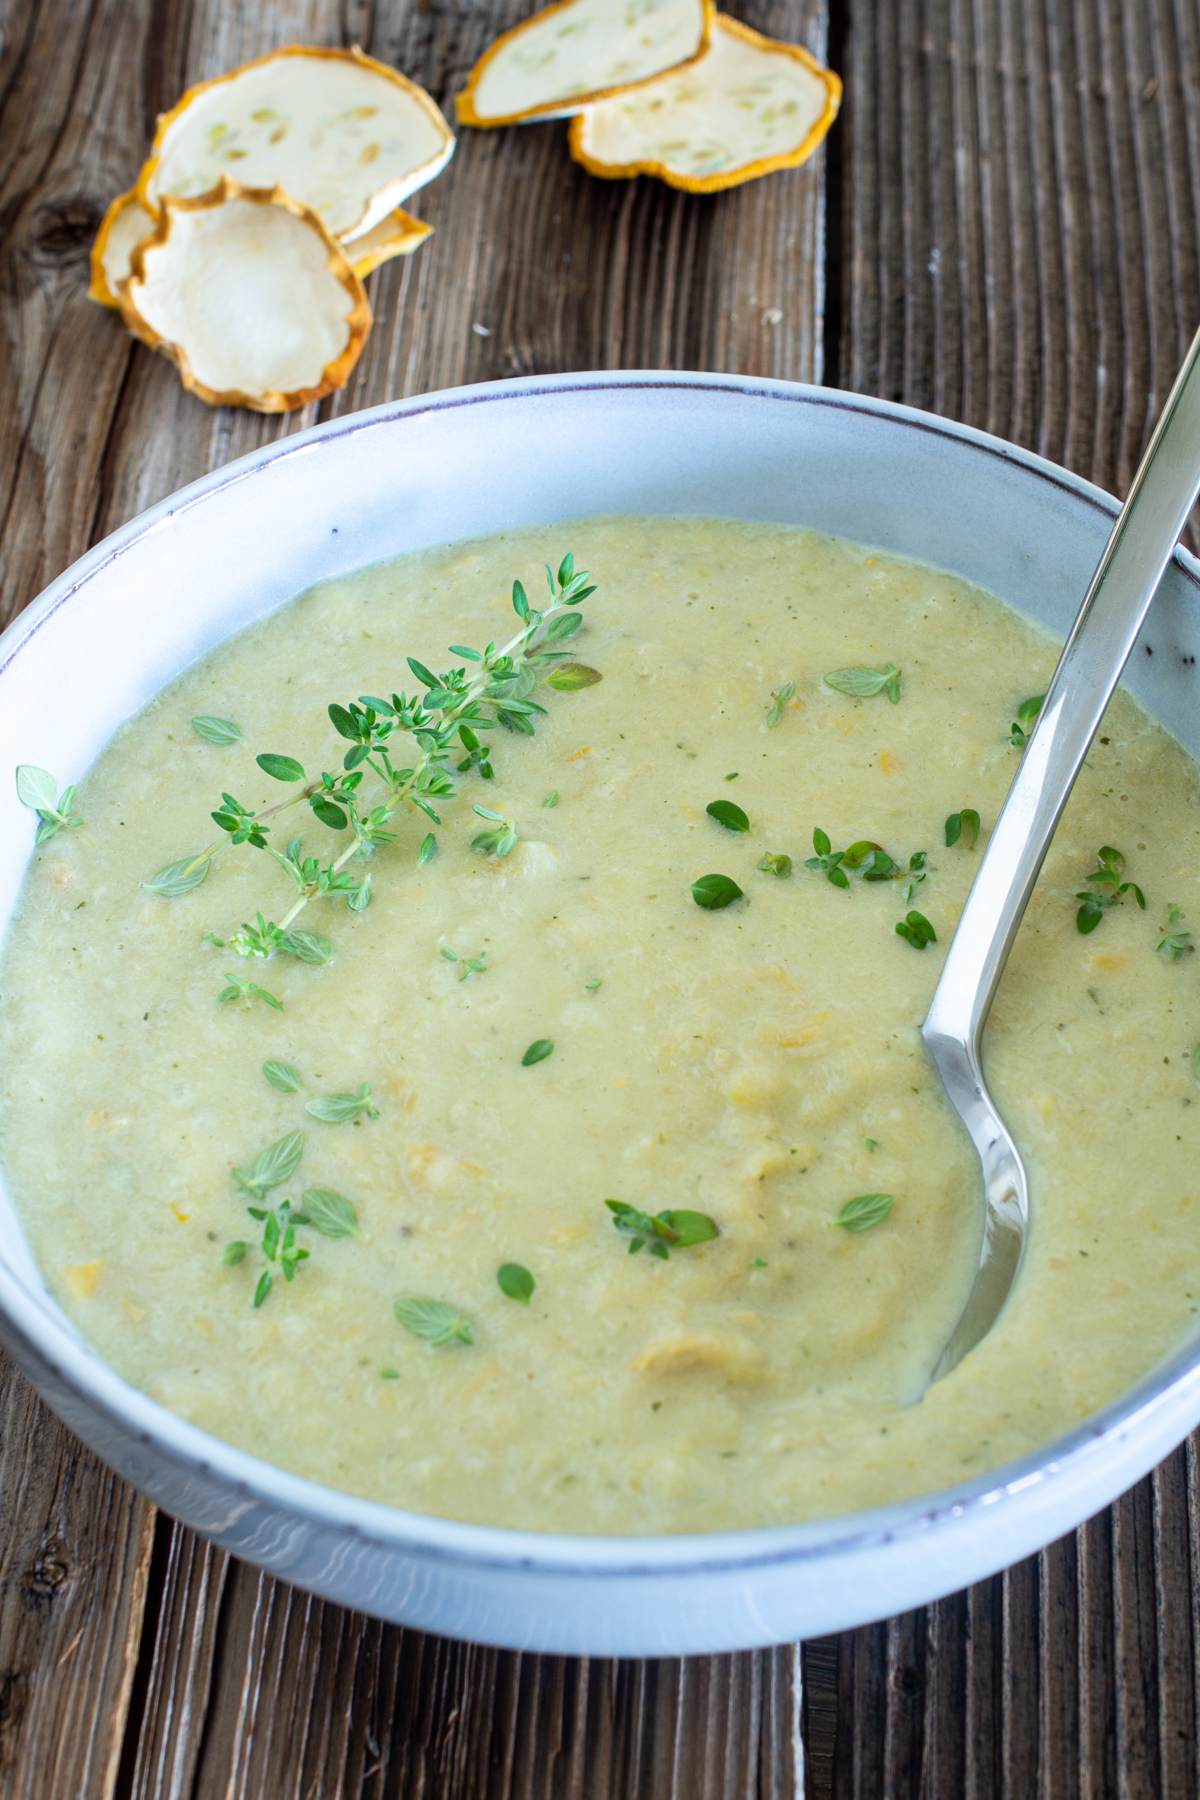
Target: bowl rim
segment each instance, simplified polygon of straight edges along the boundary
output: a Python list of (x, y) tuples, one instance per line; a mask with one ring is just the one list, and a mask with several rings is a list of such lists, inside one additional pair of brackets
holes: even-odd
[[(463, 1566), (547, 1575), (679, 1577), (809, 1562), (915, 1538), (948, 1519), (966, 1519), (1041, 1484), (1076, 1477), (1105, 1447), (1167, 1408), (1179, 1389), (1200, 1389), (1200, 1327), (1123, 1394), (1078, 1425), (1041, 1446), (954, 1485), (875, 1507), (787, 1524), (691, 1533), (599, 1535), (523, 1530), (444, 1518), (371, 1500), (289, 1471), (225, 1442), (167, 1409), (117, 1374), (55, 1308), (8, 1265), (0, 1246), (0, 1311), (35, 1368), (76, 1393), (104, 1418), (180, 1470), (216, 1481), (248, 1511), (259, 1504), (353, 1541)], [(213, 470), (123, 524), (64, 571), (0, 633), (0, 682), (44, 623), (115, 560), (180, 514), (290, 458), (313, 453), (346, 437), (460, 407), (514, 403), (558, 394), (629, 389), (692, 390), (847, 411), (891, 421), (997, 457), (1084, 501), (1110, 521), (1120, 506), (1105, 490), (1036, 454), (965, 424), (893, 402), (807, 383), (687, 371), (616, 370), (513, 378), (396, 400), (307, 428)], [(1200, 561), (1177, 545), (1174, 562), (1200, 595)]]

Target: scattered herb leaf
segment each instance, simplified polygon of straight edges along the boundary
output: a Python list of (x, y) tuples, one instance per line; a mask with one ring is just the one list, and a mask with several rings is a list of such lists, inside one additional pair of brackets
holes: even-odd
[(893, 1207), (894, 1200), (891, 1194), (875, 1193), (860, 1195), (846, 1202), (839, 1212), (836, 1223), (851, 1232), (860, 1232), (868, 1229), (884, 1219)]
[(849, 889), (849, 879), (840, 866), (846, 853), (832, 851), (831, 840), (823, 830), (816, 828), (813, 833), (815, 856), (806, 860), (805, 867), (825, 874), (832, 884), (843, 889)]
[(263, 1151), (256, 1160), (253, 1171), (249, 1173), (236, 1167), (232, 1171), (232, 1177), (240, 1188), (261, 1201), (266, 1192), (290, 1179), (300, 1162), (305, 1141), (303, 1132), (295, 1131), (286, 1135)]
[(508, 1297), (523, 1304), (528, 1305), (536, 1286), (535, 1279), (527, 1268), (515, 1263), (505, 1263), (498, 1268), (496, 1276), (497, 1283), (503, 1293)]
[(915, 948), (922, 950), (930, 943), (937, 942), (936, 933), (931, 923), (920, 912), (911, 910), (907, 914), (905, 920), (897, 922), (894, 930)]
[(1022, 702), (1017, 711), (1017, 717), (1011, 726), (1010, 741), (1015, 747), (1022, 748), (1027, 744), (1042, 707), (1045, 697), (1044, 693), (1030, 697)]
[(468, 1344), (473, 1344), (472, 1321), (445, 1303), (427, 1298), (413, 1297), (398, 1299), (394, 1304), (394, 1312), (399, 1322), (416, 1335), (428, 1340), (434, 1348), (456, 1340)]
[(34, 765), (19, 765), (16, 769), (16, 787), (20, 802), (37, 813), (40, 822), (35, 837), (35, 844), (39, 845), (53, 837), (61, 830), (74, 828), (82, 824), (82, 820), (72, 815), (77, 789), (69, 785), (56, 801), (56, 781), (49, 772)]
[(558, 790), (551, 790), (544, 798), (542, 802), (542, 808), (551, 809), (557, 806), (559, 797)]
[(980, 815), (973, 809), (964, 809), (948, 816), (945, 823), (945, 846), (950, 847), (959, 841), (965, 831), (970, 833), (970, 847), (975, 847), (981, 826)]
[(283, 1093), (294, 1093), (300, 1091), (303, 1085), (302, 1079), (297, 1070), (287, 1063), (276, 1060), (269, 1060), (262, 1063), (262, 1073), (272, 1087)]
[(522, 1066), (527, 1067), (539, 1063), (551, 1055), (555, 1047), (554, 1041), (546, 1039), (539, 1039), (530, 1044), (521, 1059)]
[(613, 1215), (613, 1223), (618, 1232), (631, 1238), (629, 1253), (634, 1255), (648, 1242), (650, 1254), (663, 1260), (669, 1260), (669, 1246), (682, 1248), (716, 1238), (719, 1234), (717, 1225), (708, 1215), (688, 1210), (666, 1210), (652, 1216), (633, 1206), (607, 1198), (605, 1204)]
[(305, 1111), (315, 1118), (327, 1122), (345, 1122), (355, 1118), (364, 1111), (370, 1119), (377, 1119), (380, 1115), (372, 1100), (370, 1083), (363, 1081), (356, 1094), (344, 1093), (314, 1098), (306, 1103)]
[(730, 877), (717, 873), (709, 873), (691, 884), (691, 894), (696, 904), (706, 910), (720, 910), (743, 896), (743, 890)]
[[(1190, 931), (1165, 932), (1156, 949), (1156, 953), (1161, 955), (1167, 960), (1173, 962), (1180, 960), (1184, 954), (1195, 949), (1190, 941), (1191, 935)], [(1176, 919), (1178, 913), (1176, 908)]]
[(602, 984), (602, 977), (596, 977), (585, 984), (585, 990), (589, 992), (593, 992), (599, 989)]
[(726, 800), (717, 800), (707, 804), (706, 813), (725, 829), (734, 832), (749, 833), (751, 824), (745, 811), (733, 802)]
[(254, 997), (259, 998), (277, 1010), (283, 1011), (282, 1003), (275, 997), (257, 983), (243, 979), (233, 973), (227, 971), (224, 976), (228, 985), (217, 995), (217, 1003), (226, 1003), (240, 998), (245, 999), (247, 1006), (251, 1005)]
[(767, 728), (774, 728), (781, 722), (785, 705), (793, 697), (795, 690), (794, 680), (788, 680), (777, 690), (771, 692), (771, 704), (766, 717)]
[(792, 859), (786, 853), (776, 853), (766, 852), (756, 865), (758, 871), (773, 874), (782, 880), (790, 877), (792, 870)]
[(901, 670), (889, 662), (881, 672), (865, 667), (850, 667), (827, 672), (823, 678), (824, 682), (837, 691), (855, 698), (869, 698), (886, 691), (889, 699), (893, 703), (898, 702), (901, 692), (899, 679)]
[(231, 1267), (236, 1266), (243, 1261), (250, 1247), (245, 1240), (235, 1240), (228, 1243), (223, 1250), (221, 1259), (224, 1265)]
[(196, 732), (206, 741), (216, 746), (228, 746), (240, 741), (242, 736), (240, 729), (233, 721), (213, 716), (200, 715), (192, 718), (191, 723)]
[(1082, 934), (1089, 934), (1098, 926), (1106, 910), (1118, 904), (1125, 893), (1131, 892), (1140, 909), (1145, 910), (1145, 898), (1141, 888), (1131, 881), (1122, 882), (1120, 878), (1125, 868), (1125, 858), (1120, 851), (1111, 846), (1102, 846), (1097, 854), (1097, 868), (1085, 878), (1092, 886), (1077, 893), (1075, 897), (1082, 902), (1076, 914), (1077, 929)]
[(361, 1236), (358, 1230), (357, 1213), (351, 1202), (335, 1192), (314, 1188), (303, 1191), (302, 1206), (308, 1222), (323, 1235), (332, 1239)]
[(878, 1141), (868, 1136), (864, 1136), (863, 1143), (869, 1152), (874, 1152), (879, 1146)]

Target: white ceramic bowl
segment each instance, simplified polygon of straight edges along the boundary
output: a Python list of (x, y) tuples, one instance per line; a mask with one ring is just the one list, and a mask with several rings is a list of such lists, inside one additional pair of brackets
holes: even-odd
[[(608, 511), (714, 514), (797, 523), (915, 556), (975, 581), (1064, 632), (1093, 569), (1117, 506), (1107, 495), (1034, 456), (967, 428), (900, 407), (829, 390), (708, 375), (609, 373), (495, 383), (380, 407), (285, 440), (216, 472), (142, 515), (75, 564), (0, 637), (0, 771), (31, 761), (72, 780), (84, 771), (120, 723), (208, 648), (317, 580), (402, 551), (500, 529)], [(8, 1202), (0, 1191), (0, 1335), (35, 1386), (79, 1437), (157, 1503), (245, 1559), (346, 1605), (434, 1632), (548, 1652), (638, 1656), (718, 1651), (830, 1632), (902, 1611), (989, 1575), (1072, 1528), (1141, 1477), (1200, 1420), (1200, 1345), (1191, 1342), (1118, 1403), (1038, 1453), (949, 1490), (866, 1513), (782, 1528), (671, 1538), (586, 1538), (526, 1533), (448, 1522), (373, 1504), (292, 1476), (206, 1435), (127, 1385), (92, 1352), (46, 1294)], [(1168, 572), (1130, 667), (1129, 686), (1194, 753), (1200, 749), (1193, 656), (1200, 647), (1197, 564), (1182, 554)], [(34, 830), (7, 774), (0, 781), (0, 831), (17, 852), (0, 871), (0, 925), (11, 913)]]

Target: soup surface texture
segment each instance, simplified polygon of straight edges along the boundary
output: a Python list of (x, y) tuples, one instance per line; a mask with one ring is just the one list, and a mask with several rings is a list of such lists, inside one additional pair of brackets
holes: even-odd
[[(1076, 1424), (1127, 1388), (1191, 1328), (1200, 1300), (1197, 973), (1186, 932), (1200, 919), (1198, 770), (1176, 742), (1119, 693), (1070, 802), (1004, 979), (987, 1037), (988, 1074), (1030, 1168), (1034, 1219), (1024, 1270), (996, 1329), (945, 1381), (925, 1384), (968, 1290), (980, 1233), (980, 1176), (917, 1035), (963, 901), (1018, 759), (1011, 722), (1053, 670), (1053, 641), (991, 596), (942, 573), (809, 532), (722, 520), (601, 517), (422, 552), (311, 590), (193, 666), (117, 734), (80, 786), (81, 825), (38, 846), (0, 964), (0, 1160), (49, 1288), (87, 1339), (135, 1385), (217, 1435), (295, 1472), (414, 1510), (504, 1525), (597, 1533), (660, 1533), (781, 1523), (885, 1502), (961, 1481)], [(292, 924), (330, 939), (331, 961), (238, 958), (229, 942), (243, 921), (282, 921), (297, 896), (291, 876), (263, 849), (226, 842), (194, 891), (166, 900), (138, 883), (222, 837), (210, 819), (223, 791), (258, 811), (299, 791), (256, 765), (262, 752), (337, 772), (350, 745), (332, 730), (327, 705), (415, 686), (405, 662), (473, 668), (444, 647), (508, 641), (516, 576), (533, 603), (568, 550), (596, 583), (580, 632), (557, 646), (602, 677), (537, 688), (537, 735), (491, 730), (494, 780), (467, 766), (435, 823), (407, 803), (390, 821), (396, 840), (347, 866), (374, 889), (364, 911), (318, 894)], [(302, 803), (272, 819), (268, 845), (329, 861), (351, 841)], [(1122, 852), (1127, 890), (1085, 935), (1076, 918), (1103, 845)], [(607, 1203), (713, 1221), (645, 1243)], [(285, 1180), (239, 1186), (264, 1150), (299, 1131), (304, 1150)], [(900, 694), (853, 697), (822, 677), (897, 664)], [(329, 1120), (305, 1106), (366, 1084), (371, 1104)], [(743, 891), (723, 908), (697, 904), (692, 883), (724, 875)], [(193, 716), (234, 720), (241, 740), (213, 744), (192, 727)], [(923, 948), (894, 929), (913, 912), (937, 933)], [(867, 1202), (865, 1230), (837, 1223), (848, 1201)], [(315, 1222), (294, 1227), (288, 1261), (284, 1201)], [(361, 810), (385, 796), (368, 768)]]

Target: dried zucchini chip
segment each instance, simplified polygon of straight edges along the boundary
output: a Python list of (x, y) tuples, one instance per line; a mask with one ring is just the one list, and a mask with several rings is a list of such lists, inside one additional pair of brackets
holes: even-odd
[(115, 285), (130, 273), (132, 252), (136, 245), (155, 230), (159, 221), (138, 198), (135, 189), (117, 197), (109, 207), (92, 248), (89, 297), (111, 308), (120, 307)]
[(225, 174), (246, 186), (263, 189), (279, 185), (317, 213), (332, 236), (345, 240), (366, 233), (442, 169), (454, 151), (454, 136), (430, 95), (403, 75), (357, 50), (316, 49), (297, 46), (264, 57), (188, 90), (172, 110), (160, 117), (150, 158), (139, 178), (137, 193), (152, 210), (168, 195), (191, 199), (211, 191)]
[(805, 161), (826, 134), (840, 104), (841, 84), (836, 74), (820, 66), (802, 47), (772, 40), (719, 13), (709, 51), (687, 70), (673, 73), (631, 92), (593, 104), (570, 123), (569, 142), (572, 156), (594, 175), (613, 179), (649, 173), (676, 187), (695, 192), (714, 192)]
[(176, 363), (184, 386), (210, 404), (242, 405), (264, 413), (291, 410), (342, 386), (360, 353), (372, 320), (364, 289), (346, 256), (314, 212), (278, 188), (249, 189), (225, 176), (217, 189), (195, 200), (164, 199), (162, 223), (133, 252), (131, 274), (117, 284), (122, 317), (136, 335)]
[(368, 232), (358, 236), (343, 246), (357, 276), (362, 280), (376, 268), (393, 257), (410, 255), (433, 233), (433, 227), (416, 219), (402, 209), (397, 208)]
[(488, 128), (538, 118), (571, 116), (589, 102), (687, 66), (706, 50), (715, 16), (712, 0), (560, 0), (498, 38), (478, 62), (456, 104), (460, 123)]

